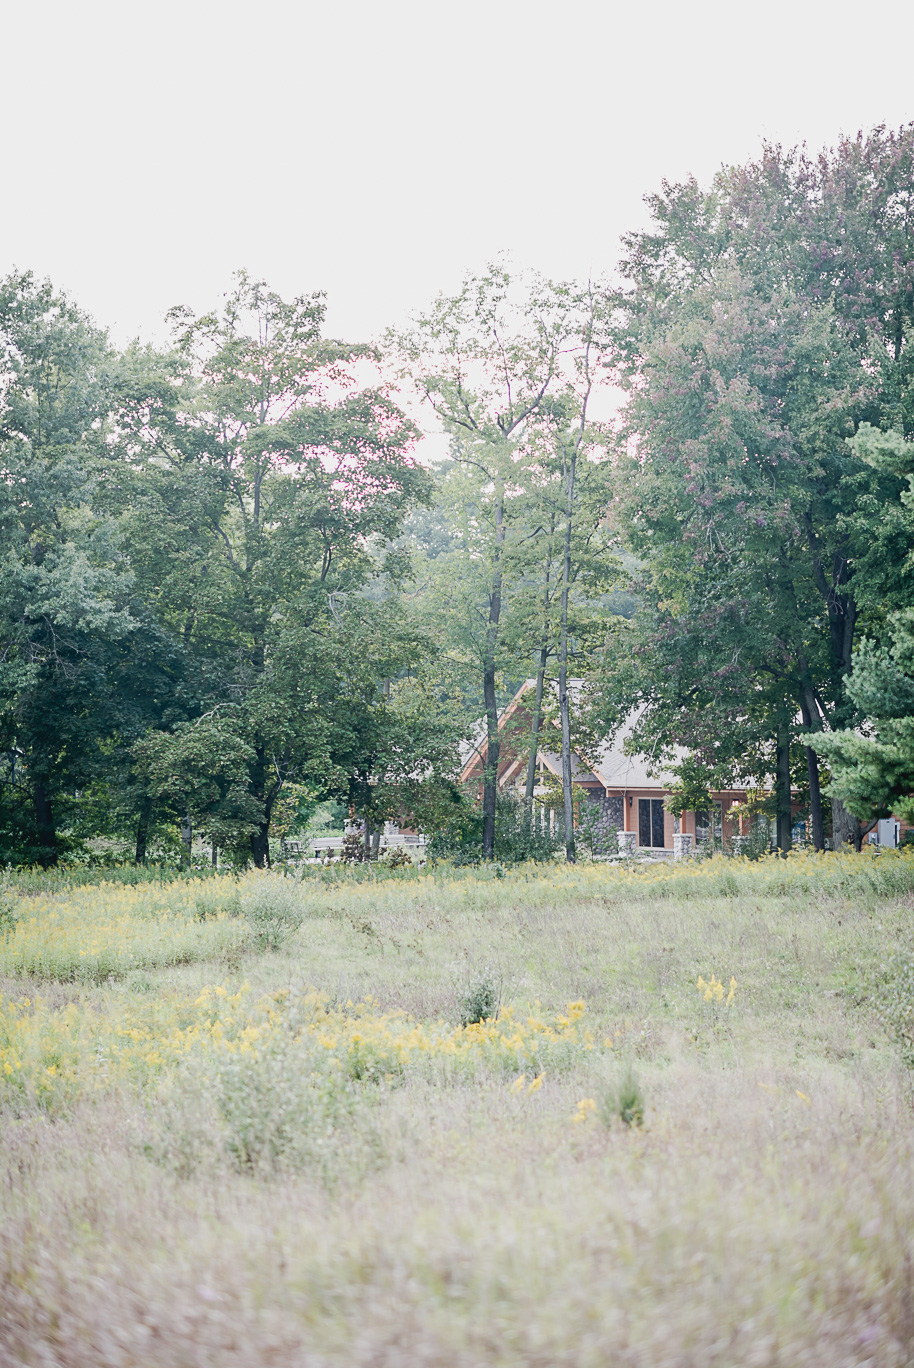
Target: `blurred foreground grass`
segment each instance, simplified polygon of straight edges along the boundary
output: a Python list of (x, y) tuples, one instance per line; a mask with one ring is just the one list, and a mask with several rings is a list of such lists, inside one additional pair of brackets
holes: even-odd
[[(0, 1362), (71, 1365), (537, 1365), (902, 1365), (914, 1361), (914, 1124), (899, 1032), (914, 1008), (893, 965), (913, 952), (914, 859), (887, 853), (664, 865), (372, 877), (260, 875), (132, 886), (7, 879), (0, 893), (0, 1202)], [(498, 1019), (466, 1023), (471, 1003), (499, 1004)], [(902, 985), (885, 1011), (886, 984)]]

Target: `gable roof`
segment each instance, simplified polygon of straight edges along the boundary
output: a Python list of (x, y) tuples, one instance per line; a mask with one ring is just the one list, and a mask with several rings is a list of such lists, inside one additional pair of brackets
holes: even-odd
[[(623, 725), (612, 740), (602, 745), (592, 771), (576, 754), (572, 754), (572, 774), (577, 782), (597, 781), (605, 788), (666, 789), (672, 782), (672, 776), (667, 772), (649, 773), (650, 757), (625, 754), (623, 747), (633, 729), (638, 714), (633, 714)], [(477, 758), (484, 761), (487, 745), (484, 725), (466, 748), (462, 778), (467, 778)], [(499, 715), (499, 729), (521, 708), (523, 696), (535, 687), (535, 680), (527, 679)], [(538, 753), (545, 766), (557, 776), (561, 776), (561, 755), (548, 749), (541, 743), (549, 738), (540, 732), (541, 742)], [(581, 681), (569, 681), (569, 689), (580, 691)]]

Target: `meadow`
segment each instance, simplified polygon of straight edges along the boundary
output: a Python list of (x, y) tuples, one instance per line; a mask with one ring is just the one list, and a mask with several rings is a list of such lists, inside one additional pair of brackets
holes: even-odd
[(914, 859), (902, 851), (749, 861), (717, 858), (685, 865), (381, 873), (368, 870), (90, 884), (64, 875), (7, 875), (0, 888), (0, 1364), (170, 1368), (480, 1366), (549, 1368), (902, 1365), (914, 1362), (914, 933)]

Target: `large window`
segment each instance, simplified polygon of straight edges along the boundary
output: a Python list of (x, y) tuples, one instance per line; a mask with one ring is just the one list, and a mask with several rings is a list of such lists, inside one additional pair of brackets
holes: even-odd
[(641, 847), (664, 847), (664, 812), (663, 801), (659, 799), (652, 799), (640, 798), (638, 802), (638, 842)]
[(720, 845), (722, 841), (723, 829), (723, 815), (722, 804), (719, 800), (713, 804), (710, 811), (696, 811), (695, 816), (695, 834), (696, 844), (712, 841), (716, 845)]

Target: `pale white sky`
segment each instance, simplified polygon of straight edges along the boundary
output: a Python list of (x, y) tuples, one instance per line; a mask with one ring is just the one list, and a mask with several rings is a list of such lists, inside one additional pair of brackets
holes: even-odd
[(0, 221), (0, 273), (15, 265), (48, 274), (122, 341), (131, 335), (162, 337), (162, 313), (179, 301), (200, 310), (215, 303), (236, 266), (244, 266), (287, 295), (322, 287), (329, 293), (331, 331), (354, 340), (373, 337), (503, 249), (517, 262), (562, 277), (612, 269), (620, 233), (643, 222), (642, 196), (666, 178), (709, 178), (720, 164), (755, 156), (763, 138), (818, 145), (883, 121), (895, 126), (914, 117), (914, 87), (907, 74), (914, 35), (914, 5), (895, 0), (753, 3), (620, 3), (616, 0), (489, 0), (448, 5), (410, 0), (353, 0), (347, 4), (149, 0), (2, 0), (0, 99), (4, 201)]

